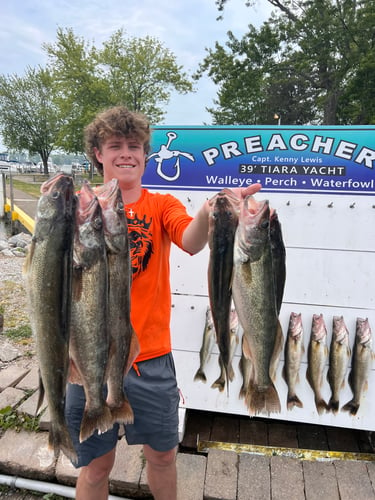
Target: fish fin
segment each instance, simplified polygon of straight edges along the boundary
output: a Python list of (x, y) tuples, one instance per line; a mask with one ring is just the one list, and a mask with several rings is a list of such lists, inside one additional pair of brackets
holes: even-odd
[(279, 397), (275, 387), (272, 382), (265, 390), (260, 390), (255, 386), (251, 392), (249, 407), (251, 414), (256, 415), (261, 413), (269, 415), (271, 413), (280, 413), (281, 407)]
[(81, 374), (77, 368), (77, 366), (74, 362), (73, 359), (70, 359), (68, 374), (68, 380), (70, 383), (79, 385), (83, 385), (82, 380)]
[(129, 349), (129, 353), (126, 366), (125, 369), (124, 375), (126, 375), (129, 371), (137, 357), (140, 351), (140, 346), (138, 338), (136, 333), (133, 328), (130, 343)]
[(245, 335), (243, 335), (242, 340), (242, 350), (244, 355), (246, 359), (251, 360), (252, 358), (251, 354), (251, 350), (247, 339)]
[(196, 373), (194, 377), (194, 381), (201, 381), (205, 383), (207, 382), (207, 379), (205, 374), (203, 370), (199, 368)]
[(24, 275), (28, 274), (28, 273), (30, 269), (31, 263), (33, 259), (34, 251), (35, 251), (36, 243), (34, 239), (32, 239), (30, 247), (23, 264), (22, 271)]
[(71, 437), (68, 430), (66, 426), (59, 426), (55, 424), (51, 423), (48, 439), (48, 445), (50, 449), (54, 451), (55, 457), (57, 457), (60, 450), (72, 461), (76, 463), (78, 462), (77, 455), (72, 442)]
[(109, 430), (113, 427), (113, 420), (111, 412), (109, 407), (105, 404), (96, 411), (89, 413), (85, 407), (82, 419), (79, 439), (81, 443), (91, 436), (97, 429), (99, 433), (103, 433)]
[(351, 415), (355, 416), (357, 413), (360, 405), (353, 400), (355, 399), (352, 399), (341, 408), (342, 411), (348, 411)]
[(43, 381), (39, 369), (39, 395), (36, 408), (35, 415), (35, 417), (38, 413), (43, 402), (45, 392), (44, 387)]
[(286, 371), (286, 367), (284, 363), (284, 366), (283, 366), (281, 374), (283, 379), (286, 381), (287, 381)]
[(232, 382), (234, 379), (235, 375), (234, 370), (232, 364), (233, 363), (230, 363), (228, 369), (228, 376), (230, 381)]
[(328, 410), (334, 412), (332, 413), (337, 414), (339, 410), (339, 401), (337, 400), (335, 400), (331, 397), (328, 404)]
[(327, 404), (324, 400), (323, 398), (315, 398), (316, 409), (317, 409), (319, 415), (323, 414), (324, 411), (329, 411), (328, 405)]
[(306, 372), (306, 378), (308, 382), (311, 387), (312, 389), (313, 387), (313, 382), (311, 376), (309, 367), (307, 367)]
[(290, 395), (288, 393), (287, 402), (287, 409), (290, 410), (291, 410), (296, 406), (300, 408), (303, 408), (303, 404), (296, 394)]
[(274, 349), (272, 355), (270, 362), (269, 374), (272, 381), (274, 382), (276, 378), (277, 368), (282, 350), (284, 339), (281, 325), (279, 319), (277, 322), (277, 328), (276, 332)]
[(127, 398), (124, 397), (121, 405), (117, 407), (110, 407), (112, 418), (113, 423), (133, 424), (134, 420), (134, 414), (131, 406)]

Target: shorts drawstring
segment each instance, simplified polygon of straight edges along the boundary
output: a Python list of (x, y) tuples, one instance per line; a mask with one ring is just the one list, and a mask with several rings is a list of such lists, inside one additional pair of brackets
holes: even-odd
[(133, 365), (132, 365), (134, 369), (138, 376), (141, 376), (137, 363), (133, 363)]

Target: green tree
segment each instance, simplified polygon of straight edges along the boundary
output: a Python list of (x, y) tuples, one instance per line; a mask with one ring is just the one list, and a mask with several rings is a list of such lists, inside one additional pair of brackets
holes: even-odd
[(49, 57), (49, 65), (54, 82), (57, 103), (59, 108), (59, 113), (62, 118), (62, 124), (57, 142), (59, 147), (67, 152), (78, 153), (83, 152), (83, 129), (92, 119), (99, 110), (111, 104), (110, 97), (110, 88), (99, 65), (97, 49), (88, 43), (81, 37), (75, 35), (72, 29), (57, 28), (57, 40), (55, 44), (44, 44), (43, 47)]
[[(311, 122), (327, 124), (346, 123), (371, 123), (374, 118), (374, 102), (374, 51), (374, 20), (375, 0), (283, 0), (267, 0), (276, 9), (268, 20), (258, 31), (251, 27), (249, 32), (236, 44), (242, 51), (233, 52), (233, 39), (229, 36), (227, 56), (232, 58), (233, 63), (229, 65), (227, 74), (220, 78), (213, 60), (217, 57), (223, 57), (222, 52), (210, 52), (199, 69), (209, 72), (219, 86), (219, 99), (215, 102), (220, 106), (215, 111), (217, 117), (221, 110), (235, 110), (241, 106), (254, 112), (247, 117), (251, 119), (255, 112), (260, 121), (267, 123), (263, 113), (256, 112), (260, 102), (268, 117), (273, 109), (281, 113), (284, 123), (306, 123)], [(237, 76), (243, 80), (243, 93), (231, 96), (222, 90), (231, 88), (229, 82)], [(278, 48), (274, 44), (272, 54), (262, 46), (262, 36), (268, 31), (278, 43)], [(227, 0), (216, 0), (219, 11), (223, 12)], [(241, 74), (236, 63), (237, 57), (242, 57)], [(254, 67), (258, 68), (259, 78), (253, 79)], [(253, 6), (257, 0), (249, 0), (246, 5)], [(254, 44), (258, 46), (258, 53), (254, 53)], [(247, 102), (245, 88), (249, 88)], [(259, 56), (263, 57), (263, 62), (259, 63)], [(273, 48), (270, 42), (267, 48)]]
[(175, 56), (159, 42), (152, 37), (138, 38), (127, 38), (122, 30), (116, 31), (100, 49), (74, 34), (73, 29), (57, 29), (57, 41), (53, 44), (44, 44), (44, 48), (47, 52), (56, 87), (58, 102), (64, 121), (57, 144), (67, 152), (76, 153), (83, 151), (83, 129), (92, 119), (97, 112), (107, 107), (117, 105), (125, 105), (131, 110), (144, 112), (154, 124), (164, 116), (162, 106), (168, 102), (172, 88), (183, 94), (192, 90), (192, 85), (187, 76), (177, 64)]
[(127, 105), (130, 109), (145, 113), (153, 123), (157, 123), (163, 118), (165, 114), (161, 106), (167, 104), (172, 90), (185, 94), (193, 90), (192, 84), (187, 75), (177, 63), (174, 54), (155, 38), (148, 36), (142, 38), (132, 37), (126, 37), (124, 32), (121, 28), (113, 34), (109, 40), (103, 44), (103, 50), (99, 52), (99, 59), (105, 67), (105, 75), (111, 89), (111, 99), (114, 104), (119, 103)]
[(55, 103), (54, 83), (50, 72), (45, 69), (28, 67), (23, 78), (16, 75), (0, 76), (0, 128), (4, 143), (8, 148), (20, 151), (28, 151), (30, 155), (39, 154), (44, 166), (44, 172), (48, 175), (48, 158), (56, 143), (61, 125), (59, 118), (59, 111)]

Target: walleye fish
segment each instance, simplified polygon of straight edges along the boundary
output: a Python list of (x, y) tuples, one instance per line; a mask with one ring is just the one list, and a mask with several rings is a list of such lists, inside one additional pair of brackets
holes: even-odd
[(283, 240), (281, 226), (276, 211), (272, 210), (270, 217), (270, 236), (272, 259), (272, 263), (274, 275), (276, 302), (277, 314), (279, 314), (282, 303), (286, 278), (286, 252)]
[[(230, 334), (229, 357), (229, 367), (228, 372), (229, 380), (233, 381), (235, 375), (232, 364), (233, 359), (239, 340), (238, 332), (239, 328), (239, 324), (238, 317), (236, 311), (232, 308), (230, 315)], [(226, 369), (224, 364), (221, 359), (219, 355), (220, 377), (212, 384), (211, 388), (218, 388), (220, 392), (224, 391), (226, 379)]]
[(313, 316), (310, 340), (308, 348), (308, 365), (306, 375), (308, 381), (314, 393), (315, 403), (318, 413), (322, 414), (324, 410), (328, 410), (328, 406), (321, 393), (321, 389), (323, 382), (323, 374), (327, 359), (328, 359), (328, 348), (326, 342), (327, 336), (327, 332), (323, 316), (323, 314), (318, 315), (314, 314)]
[(110, 356), (108, 362), (108, 376), (107, 380), (108, 392), (106, 401), (111, 410), (113, 421), (126, 424), (134, 422), (134, 415), (132, 409), (123, 389), (123, 380), (129, 357), (134, 361), (136, 354), (130, 352), (132, 336), (135, 336), (134, 340), (138, 342), (133, 329), (130, 318), (130, 294), (132, 277), (127, 224), (121, 193), (117, 179), (114, 179), (94, 190), (101, 206), (107, 255), (108, 271), (108, 326), (110, 338)]
[(284, 356), (285, 360), (282, 374), (288, 386), (287, 401), (287, 409), (290, 410), (295, 406), (302, 408), (303, 404), (296, 393), (296, 386), (299, 381), (299, 373), (302, 357), (305, 351), (303, 338), (304, 332), (301, 313), (296, 313), (292, 312), (290, 315), (287, 337), (285, 344)]
[(238, 226), (235, 237), (234, 248), (234, 263), (232, 292), (236, 310), (243, 330), (243, 351), (246, 358), (250, 359), (252, 372), (245, 400), (251, 415), (262, 413), (281, 412), (280, 401), (273, 379), (282, 344), (282, 333), (278, 319), (270, 238), (270, 210), (268, 201), (256, 202), (253, 197), (249, 196), (242, 200)]
[(200, 365), (194, 377), (194, 382), (199, 380), (206, 383), (207, 379), (204, 371), (207, 364), (210, 358), (215, 341), (215, 332), (212, 315), (210, 307), (207, 307), (206, 314), (206, 318), (201, 349), (200, 350)]
[(49, 432), (49, 445), (57, 456), (60, 449), (75, 462), (77, 458), (64, 417), (64, 402), (69, 363), (68, 347), (69, 343), (69, 323), (71, 290), (72, 244), (74, 225), (75, 198), (72, 177), (59, 173), (41, 185), (41, 196), (38, 202), (34, 233), (30, 250), (25, 261), (24, 269), (31, 325), (36, 342), (36, 351), (39, 364), (40, 384), (40, 392), (37, 411), (42, 403), (45, 393), (51, 418), (51, 424)]
[(78, 199), (76, 214), (76, 223), (73, 247), (73, 288), (71, 312), (70, 353), (74, 369), (70, 378), (72, 382), (81, 383), (84, 387), (86, 402), (81, 424), (80, 437), (81, 442), (89, 437), (97, 430), (102, 433), (112, 428), (112, 417), (111, 412), (104, 399), (103, 390), (108, 359), (109, 345), (107, 302), (108, 296), (108, 285), (107, 262), (101, 209), (98, 200), (87, 181), (82, 186)]
[(351, 350), (349, 344), (349, 333), (344, 321), (343, 316), (334, 316), (333, 320), (332, 337), (330, 346), (329, 363), (329, 367), (327, 375), (332, 394), (327, 408), (336, 414), (339, 409), (339, 396), (340, 390), (345, 386), (345, 378), (351, 355)]
[(238, 212), (239, 200), (230, 189), (224, 189), (213, 198), (210, 202), (209, 227), (208, 240), (210, 251), (210, 255), (208, 269), (208, 287), (210, 304), (214, 323), (217, 342), (220, 354), (221, 360), (225, 368), (227, 384), (229, 380), (230, 360), (230, 314), (232, 298), (232, 292), (231, 288), (233, 264), (233, 249), (234, 237), (238, 221)]
[(341, 408), (342, 410), (350, 412), (353, 416), (357, 414), (360, 405), (361, 399), (368, 386), (368, 376), (373, 357), (372, 346), (372, 332), (369, 324), (368, 319), (357, 318), (356, 325), (356, 334), (351, 364), (351, 370), (348, 378), (349, 384), (353, 393), (353, 398)]

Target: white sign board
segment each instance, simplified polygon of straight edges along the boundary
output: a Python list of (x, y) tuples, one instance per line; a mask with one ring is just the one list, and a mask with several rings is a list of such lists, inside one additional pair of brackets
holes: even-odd
[[(305, 352), (300, 371), (300, 381), (296, 391), (303, 404), (303, 408), (295, 408), (289, 411), (286, 406), (287, 386), (281, 374), (285, 358), (281, 355), (275, 384), (281, 401), (281, 413), (269, 415), (269, 418), (375, 431), (375, 361), (369, 375), (368, 389), (362, 399), (358, 413), (354, 416), (342, 411), (335, 414), (328, 412), (319, 415), (315, 407), (313, 392), (306, 379), (307, 353), (313, 314), (323, 314), (328, 333), (327, 342), (329, 348), (332, 332), (333, 316), (343, 316), (350, 335), (350, 347), (354, 345), (356, 318), (368, 318), (375, 337), (375, 190), (371, 188), (374, 182), (374, 127), (366, 129), (365, 144), (360, 144), (360, 136), (352, 137), (358, 148), (341, 145), (340, 154), (351, 155), (355, 162), (361, 153), (363, 162), (355, 164), (357, 178), (351, 177), (344, 190), (332, 188), (332, 176), (308, 173), (313, 177), (315, 188), (323, 177), (322, 191), (295, 189), (265, 189), (254, 196), (259, 200), (267, 199), (277, 211), (282, 228), (286, 254), (287, 277), (280, 319), (285, 340), (291, 312), (302, 313)], [(198, 365), (208, 303), (207, 271), (209, 252), (207, 247), (193, 258), (174, 247), (171, 256), (172, 312), (172, 341), (178, 381), (183, 396), (181, 406), (188, 408), (245, 415), (249, 412), (239, 395), (242, 379), (238, 366), (241, 353), (240, 341), (233, 362), (235, 377), (228, 390), (220, 392), (210, 386), (219, 377), (218, 350), (215, 346), (210, 360), (206, 367), (207, 383), (193, 381)], [(154, 190), (168, 190), (181, 200), (191, 215), (195, 214), (206, 199), (214, 194), (212, 186), (185, 189), (164, 178), (157, 187), (154, 178), (149, 187)], [(277, 168), (273, 174), (267, 173), (263, 179), (259, 173), (242, 177), (247, 183), (262, 181), (269, 177), (275, 181), (297, 175), (287, 168), (283, 174), (277, 174)], [(340, 393), (340, 408), (353, 397), (346, 378), (345, 386)], [(331, 394), (328, 382), (324, 376), (322, 393), (328, 403)], [(154, 174), (163, 162), (156, 163), (154, 154), (147, 167)], [(179, 168), (184, 169), (191, 159), (181, 156)], [(217, 192), (223, 187), (232, 187), (229, 177), (224, 185), (215, 186)], [(250, 164), (243, 156), (236, 159), (241, 165)], [(340, 164), (335, 167), (345, 167), (346, 176), (353, 166)], [(160, 151), (160, 144), (154, 144), (154, 151)], [(291, 158), (292, 154), (284, 151), (284, 158)], [(325, 130), (315, 131), (322, 138)], [(177, 137), (181, 131), (174, 128), (173, 132)], [(193, 162), (195, 171), (199, 170), (199, 164)], [(340, 127), (333, 132), (340, 137)], [(270, 132), (279, 134), (281, 127)], [(362, 181), (361, 188), (352, 187)], [(236, 146), (232, 144), (230, 151), (236, 151)], [(185, 155), (192, 149), (184, 147)], [(310, 152), (310, 164), (315, 155)], [(247, 137), (254, 132), (245, 131)], [(202, 127), (201, 137), (206, 133)], [(346, 126), (345, 134), (350, 132)]]

